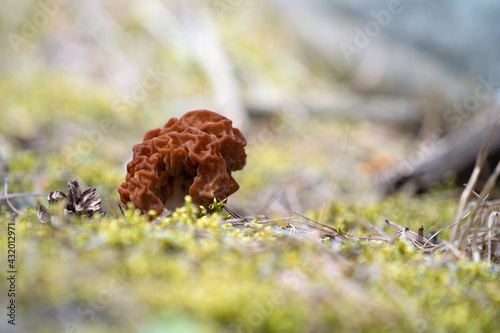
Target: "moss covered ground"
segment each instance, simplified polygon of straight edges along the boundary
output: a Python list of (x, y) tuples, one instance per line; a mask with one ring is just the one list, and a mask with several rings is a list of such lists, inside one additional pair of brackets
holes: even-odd
[[(57, 211), (48, 224), (36, 220), (36, 206), (46, 203), (45, 196), (12, 198), (11, 203), (24, 214), (17, 216), (4, 200), (0, 201), (0, 240), (6, 257), (9, 223), (15, 223), (17, 284), (15, 297), (17, 306), (16, 329), (23, 332), (499, 332), (500, 304), (499, 266), (481, 259), (473, 260), (471, 254), (459, 259), (448, 252), (424, 253), (404, 239), (387, 243), (350, 237), (338, 241), (295, 223), (298, 232), (287, 226), (288, 220), (231, 226), (218, 213), (199, 217), (198, 208), (188, 203), (169, 218), (152, 219), (128, 208), (122, 216), (118, 206), (119, 199), (116, 189), (125, 176), (124, 166), (130, 157), (132, 145), (140, 140), (145, 131), (162, 126), (169, 118), (183, 113), (171, 106), (163, 107), (159, 101), (165, 99), (152, 91), (145, 102), (124, 114), (112, 109), (115, 96), (106, 90), (68, 82), (60, 76), (38, 78), (32, 73), (29, 78), (15, 77), (0, 82), (0, 96), (3, 118), (0, 124), (0, 145), (3, 171), (1, 189), (4, 196), (8, 179), (8, 193), (45, 193), (56, 190), (67, 190), (66, 181), (76, 179), (84, 186), (96, 187), (108, 212), (105, 217), (64, 219)], [(383, 155), (382, 148), (396, 148), (386, 141), (387, 125), (340, 119), (323, 119), (286, 113), (267, 121), (256, 121), (246, 130), (248, 159), (246, 169), (234, 174), (241, 187), (227, 204), (241, 214), (269, 214), (270, 219), (285, 217), (276, 210), (259, 210), (278, 192), (277, 202), (354, 236), (369, 236), (368, 222), (387, 233), (393, 232), (383, 222), (387, 218), (415, 232), (422, 224), (427, 232), (451, 223), (459, 199), (453, 191), (441, 188), (419, 197), (396, 196), (375, 200), (370, 196), (377, 190), (362, 171), (361, 162), (370, 167), (368, 159)], [(5, 316), (0, 322), (0, 332), (7, 332), (11, 329)], [(4, 279), (0, 301), (7, 302), (7, 284)], [(8, 262), (3, 259), (2, 271), (7, 275)], [(448, 240), (448, 231), (439, 236)]]
[[(18, 293), (18, 325), (25, 332), (316, 332), (497, 332), (500, 313), (499, 266), (469, 259), (453, 260), (440, 254), (423, 254), (407, 241), (398, 240), (390, 244), (372, 241), (354, 240), (340, 243), (320, 237), (314, 232), (292, 234), (282, 222), (264, 223), (248, 222), (245, 226), (233, 227), (223, 221), (219, 213), (199, 217), (198, 209), (187, 200), (186, 206), (178, 209), (172, 217), (155, 219), (153, 223), (133, 209), (126, 210), (123, 216), (66, 219), (56, 214), (48, 224), (38, 223), (34, 209), (28, 208), (25, 214), (15, 219), (17, 245)], [(353, 211), (350, 207), (335, 206), (332, 210), (335, 220), (345, 224), (354, 219), (371, 221), (384, 211), (396, 211), (400, 220), (434, 223), (436, 218), (452, 213), (452, 203), (445, 198), (433, 197), (432, 204), (426, 204), (426, 214), (420, 216), (415, 208), (427, 199), (389, 199), (377, 205)], [(3, 213), (2, 219), (5, 229), (12, 215)], [(7, 244), (7, 234), (2, 232), (0, 238), (1, 244)]]

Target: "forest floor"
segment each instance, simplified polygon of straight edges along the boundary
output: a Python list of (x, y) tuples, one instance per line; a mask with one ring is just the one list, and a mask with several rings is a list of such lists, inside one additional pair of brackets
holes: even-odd
[[(95, 89), (69, 87), (64, 94), (56, 93), (64, 83), (50, 80), (31, 89), (28, 82), (4, 82), (1, 99), (9, 110), (0, 124), (1, 177), (3, 183), (1, 196), (18, 193), (20, 197), (0, 201), (2, 230), (0, 237), (7, 257), (7, 243), (15, 236), (15, 257), (10, 270), (6, 260), (2, 271), (16, 270), (15, 297), (2, 292), (2, 300), (16, 299), (16, 327), (29, 332), (321, 332), (329, 331), (350, 332), (499, 332), (500, 302), (497, 222), (486, 233), (480, 230), (494, 209), (482, 207), (472, 195), (463, 213), (476, 210), (472, 225), (463, 248), (450, 243), (453, 227), (439, 233), (436, 244), (414, 238), (421, 225), (427, 234), (453, 224), (461, 191), (444, 184), (421, 196), (380, 196), (374, 177), (382, 168), (410, 159), (414, 138), (408, 129), (395, 124), (342, 117), (321, 118), (285, 111), (271, 117), (255, 119), (245, 130), (248, 160), (244, 170), (233, 173), (241, 189), (229, 199), (228, 208), (249, 219), (223, 220), (225, 213), (200, 216), (199, 208), (188, 203), (168, 218), (142, 216), (132, 208), (120, 213), (117, 187), (125, 178), (125, 165), (131, 157), (131, 148), (147, 130), (162, 126), (173, 114), (146, 105), (139, 111), (119, 115), (108, 107), (113, 101)], [(48, 204), (44, 196), (27, 195), (67, 189), (67, 181), (77, 179), (83, 187), (95, 187), (102, 198), (106, 217), (65, 219), (58, 207), (48, 223), (39, 223), (35, 214), (38, 204)], [(0, 323), (0, 331), (8, 332), (12, 327), (5, 316)], [(20, 84), (26, 95), (12, 94)], [(484, 242), (478, 244), (468, 236), (481, 238)], [(486, 237), (494, 242), (487, 249)], [(395, 230), (385, 220), (395, 222)]]

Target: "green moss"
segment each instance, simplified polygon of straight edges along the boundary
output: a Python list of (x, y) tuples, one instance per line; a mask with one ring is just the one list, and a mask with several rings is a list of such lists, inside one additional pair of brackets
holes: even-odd
[[(366, 228), (368, 222), (382, 229), (386, 229), (384, 221), (387, 219), (403, 226), (407, 227), (416, 232), (422, 224), (427, 234), (434, 230), (436, 231), (452, 221), (456, 207), (456, 200), (451, 195), (449, 191), (437, 191), (417, 197), (394, 196), (386, 198), (380, 202), (366, 206), (334, 202), (328, 211), (326, 222), (338, 227), (342, 227), (346, 232), (353, 232), (358, 235), (368, 235), (372, 233), (369, 229), (363, 232)], [(447, 237), (448, 232), (446, 231), (441, 234), (441, 238)], [(389, 228), (388, 233), (395, 232)]]
[[(46, 331), (64, 331), (66, 326), (73, 324), (82, 332), (133, 330), (161, 331), (168, 330), (196, 332), (217, 331), (223, 332), (246, 331), (259, 332), (348, 331), (357, 330), (372, 332), (428, 331), (439, 332), (500, 331), (495, 323), (500, 313), (500, 290), (497, 282), (500, 274), (498, 267), (466, 260), (448, 261), (438, 255), (424, 255), (405, 241), (388, 244), (360, 241), (338, 244), (280, 233), (279, 228), (255, 223), (240, 229), (219, 225), (220, 215), (216, 214), (198, 217), (199, 209), (188, 200), (186, 206), (179, 209), (169, 218), (163, 218), (153, 225), (138, 210), (128, 209), (122, 217), (75, 219), (57, 224), (36, 223), (33, 209), (16, 219), (17, 247), (17, 268), (20, 273), (18, 302), (27, 330), (43, 333), (41, 322)], [(377, 213), (367, 209), (365, 219), (373, 218)], [(10, 217), (5, 214), (2, 219), (5, 227)], [(1, 233), (0, 241), (6, 243), (6, 234)]]

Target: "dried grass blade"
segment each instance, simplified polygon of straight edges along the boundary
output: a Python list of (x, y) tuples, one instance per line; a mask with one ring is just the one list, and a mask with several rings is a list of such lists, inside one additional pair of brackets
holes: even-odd
[(7, 176), (4, 180), (4, 196), (6, 197), (5, 199), (8, 205), (15, 213), (19, 215), (23, 215), (23, 212), (20, 211), (12, 204), (7, 196), (8, 196), (8, 179)]
[(492, 238), (492, 230), (493, 226), (496, 222), (497, 217), (498, 219), (499, 213), (498, 211), (495, 211), (491, 213), (488, 220), (488, 244), (487, 261), (488, 263), (491, 262), (491, 256)]
[[(466, 206), (469, 200), (474, 187), (475, 186), (483, 165), (487, 158), (487, 157), (495, 138), (497, 129), (500, 124), (500, 120), (495, 123), (492, 129), (488, 138), (487, 142), (480, 151), (477, 156), (475, 166), (465, 189), (462, 194), (455, 214), (454, 221), (456, 224), (452, 232), (450, 239), (451, 243), (455, 243), (457, 239), (457, 235), (459, 235), (461, 226), (459, 222)], [(464, 234), (467, 233), (470, 225), (466, 227)], [(473, 212), (471, 219), (472, 222), (475, 215)], [(462, 242), (458, 242), (459, 244)]]
[(338, 230), (335, 228), (328, 225), (322, 223), (306, 216), (302, 214), (295, 211), (293, 213), (298, 215), (306, 219), (307, 220), (319, 225), (320, 225), (337, 233), (338, 233)]
[(0, 200), (12, 199), (21, 198), (43, 197), (47, 197), (48, 193), (11, 193), (6, 195), (0, 196)]

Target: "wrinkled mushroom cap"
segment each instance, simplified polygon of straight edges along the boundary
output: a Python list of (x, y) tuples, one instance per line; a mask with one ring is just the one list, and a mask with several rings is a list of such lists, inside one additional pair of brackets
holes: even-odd
[(246, 141), (241, 132), (237, 129), (232, 127), (232, 121), (221, 115), (207, 110), (196, 110), (186, 113), (180, 119), (172, 118), (163, 127), (146, 132), (142, 142), (133, 146), (133, 157), (127, 166), (126, 181), (119, 186), (118, 191), (123, 203), (131, 202), (144, 213), (150, 210), (161, 212), (165, 209), (173, 210), (183, 205), (185, 195), (191, 195), (194, 204), (207, 207), (215, 198), (224, 199), (238, 190), (239, 186), (231, 175), (231, 171), (240, 170), (245, 166), (246, 156), (244, 149)]

